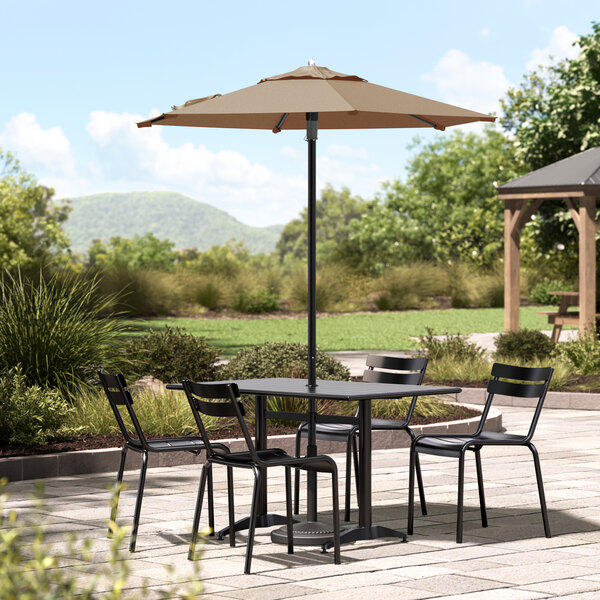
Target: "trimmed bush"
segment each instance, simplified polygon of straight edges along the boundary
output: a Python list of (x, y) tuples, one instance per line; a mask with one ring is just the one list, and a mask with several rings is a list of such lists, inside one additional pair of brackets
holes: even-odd
[(207, 344), (206, 339), (186, 333), (181, 328), (171, 328), (167, 326), (162, 331), (149, 331), (146, 335), (130, 339), (126, 344), (126, 351), (132, 362), (132, 376), (137, 377), (150, 375), (166, 383), (176, 383), (186, 378), (196, 381), (210, 381), (217, 378), (218, 369), (216, 365), (220, 350)]
[(504, 359), (525, 361), (547, 359), (551, 357), (556, 345), (547, 335), (537, 330), (522, 329), (518, 331), (512, 331), (501, 333), (495, 338), (496, 350), (494, 356), (498, 359)]
[(126, 358), (118, 351), (117, 338), (124, 329), (124, 324), (105, 314), (109, 313), (114, 299), (100, 295), (96, 278), (89, 280), (80, 277), (67, 275), (61, 276), (55, 275), (46, 281), (42, 276), (37, 282), (26, 280), (19, 275), (14, 278), (6, 274), (0, 280), (0, 375), (19, 365), (29, 385), (38, 385), (45, 388), (57, 388), (64, 394), (72, 394), (80, 385), (97, 385), (96, 370), (102, 365), (111, 368), (124, 362)]
[(550, 291), (564, 291), (571, 290), (573, 286), (570, 284), (560, 280), (552, 280), (545, 278), (534, 285), (529, 292), (529, 299), (534, 302), (546, 305), (559, 305), (561, 300), (559, 296), (549, 294)]
[(0, 380), (0, 444), (44, 444), (53, 440), (63, 438), (76, 430), (67, 430), (63, 427), (70, 410), (69, 405), (57, 390), (45, 389), (35, 385), (29, 387), (20, 367), (15, 367), (7, 372)]
[(253, 290), (241, 290), (234, 295), (232, 302), (232, 308), (238, 312), (247, 313), (252, 313), (256, 314), (275, 311), (278, 307), (278, 302), (275, 296), (265, 288), (258, 288)]

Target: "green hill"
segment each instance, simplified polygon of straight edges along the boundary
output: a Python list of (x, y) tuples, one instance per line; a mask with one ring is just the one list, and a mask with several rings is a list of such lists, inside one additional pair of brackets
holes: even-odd
[(113, 236), (130, 237), (150, 232), (160, 239), (169, 239), (180, 249), (195, 247), (203, 251), (214, 245), (221, 245), (232, 239), (244, 242), (252, 253), (273, 251), (283, 226), (278, 225), (262, 228), (249, 226), (240, 222), (226, 212), (205, 203), (198, 202), (181, 194), (171, 192), (104, 193), (71, 199), (72, 210), (64, 228), (70, 239), (73, 252), (84, 253), (93, 239), (109, 240)]

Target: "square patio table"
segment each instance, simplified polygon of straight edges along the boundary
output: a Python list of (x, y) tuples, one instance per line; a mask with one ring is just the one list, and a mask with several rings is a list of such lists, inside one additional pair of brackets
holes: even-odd
[[(371, 461), (371, 400), (406, 397), (451, 394), (459, 393), (462, 388), (455, 387), (323, 380), (317, 380), (316, 387), (309, 387), (307, 379), (285, 378), (266, 378), (262, 379), (230, 380), (236, 383), (241, 394), (255, 395), (256, 411), (256, 422), (255, 443), (257, 449), (267, 449), (267, 418), (278, 418), (308, 422), (307, 456), (317, 456), (315, 423), (320, 422), (357, 424), (359, 428), (359, 493), (358, 526), (342, 530), (341, 543), (388, 537), (399, 537), (406, 541), (406, 534), (389, 528), (372, 524)], [(331, 529), (321, 530), (316, 522), (317, 516), (317, 473), (307, 472), (307, 522), (299, 524), (300, 529), (294, 531), (294, 542), (300, 545), (322, 545), (324, 551), (333, 546)], [(358, 401), (358, 417), (347, 417), (317, 414), (316, 403), (325, 399), (347, 401)], [(267, 396), (303, 398), (309, 400), (307, 413), (293, 413), (278, 411), (267, 411)], [(260, 491), (256, 523), (256, 527), (267, 527), (285, 523), (285, 516), (267, 513), (267, 493), (266, 478), (262, 478), (264, 482)], [(272, 533), (273, 541), (287, 543), (285, 531)], [(248, 529), (249, 517), (235, 523), (235, 530)], [(168, 384), (167, 389), (183, 390), (182, 384)], [(219, 540), (228, 533), (229, 529), (225, 528), (218, 533)]]

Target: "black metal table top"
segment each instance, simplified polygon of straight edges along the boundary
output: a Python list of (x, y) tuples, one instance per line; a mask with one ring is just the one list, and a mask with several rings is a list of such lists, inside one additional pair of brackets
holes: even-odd
[[(307, 379), (285, 378), (267, 378), (260, 379), (230, 380), (238, 385), (241, 394), (246, 394), (270, 396), (276, 395), (281, 396), (343, 400), (378, 399), (432, 395), (460, 393), (462, 388), (454, 387), (380, 383), (322, 380), (317, 380), (317, 388), (309, 389), (307, 385)], [(168, 384), (167, 389), (183, 390), (182, 384)]]

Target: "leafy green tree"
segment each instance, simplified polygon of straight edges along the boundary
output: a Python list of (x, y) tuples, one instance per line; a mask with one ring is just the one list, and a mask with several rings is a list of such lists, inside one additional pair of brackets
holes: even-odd
[[(351, 222), (360, 218), (366, 207), (366, 202), (360, 197), (352, 196), (348, 188), (337, 191), (328, 185), (322, 190), (320, 199), (316, 202), (316, 217), (317, 257), (319, 261), (344, 262), (351, 263), (356, 260), (358, 248), (349, 238)], [(304, 208), (299, 218), (291, 221), (284, 227), (276, 247), (276, 251), (282, 262), (290, 258), (302, 260), (307, 260), (308, 210)]]
[(62, 223), (67, 219), (70, 209), (67, 205), (55, 206), (52, 200), (54, 191), (38, 184), (33, 176), (23, 171), (18, 162), (10, 152), (3, 152), (0, 148), (0, 267), (7, 269), (27, 269), (47, 262), (63, 253), (69, 245), (68, 239), (62, 229)]
[(592, 23), (592, 34), (580, 37), (575, 43), (581, 50), (575, 59), (566, 59), (546, 68), (541, 68), (526, 75), (520, 87), (510, 89), (501, 103), (504, 114), (500, 121), (505, 129), (514, 135), (515, 157), (531, 169), (536, 169), (600, 144), (600, 35), (600, 23)]
[(132, 239), (117, 237), (112, 237), (108, 243), (95, 239), (88, 251), (88, 258), (90, 266), (111, 266), (128, 267), (134, 269), (153, 269), (169, 271), (174, 269), (177, 253), (174, 249), (174, 243), (169, 240), (160, 240), (151, 233), (147, 233), (143, 236), (135, 235)]
[[(504, 115), (501, 119), (502, 126), (514, 136), (514, 149), (517, 160), (528, 170), (537, 169), (600, 144), (600, 23), (592, 23), (592, 34), (581, 36), (575, 44), (581, 49), (578, 56), (526, 74), (520, 87), (509, 90), (505, 99), (501, 101)], [(555, 270), (554, 276), (568, 279), (577, 270), (578, 250), (578, 232), (563, 201), (545, 201), (538, 212), (535, 221), (529, 224), (527, 234), (532, 238), (523, 245), (524, 264), (537, 265), (543, 260)]]
[(398, 180), (385, 184), (383, 194), (372, 202), (361, 220), (353, 223), (351, 240), (358, 243), (363, 259), (362, 269), (366, 271), (379, 272), (390, 266), (416, 261), (448, 262), (456, 260), (467, 261), (482, 266), (490, 266), (501, 256), (503, 247), (503, 207), (497, 198), (495, 186), (513, 178), (520, 174), (515, 168), (510, 141), (501, 133), (489, 126), (480, 134), (455, 131), (447, 137), (438, 136), (434, 141), (424, 145), (418, 138), (414, 144), (420, 149), (410, 160), (407, 167), (407, 179), (405, 183)]

